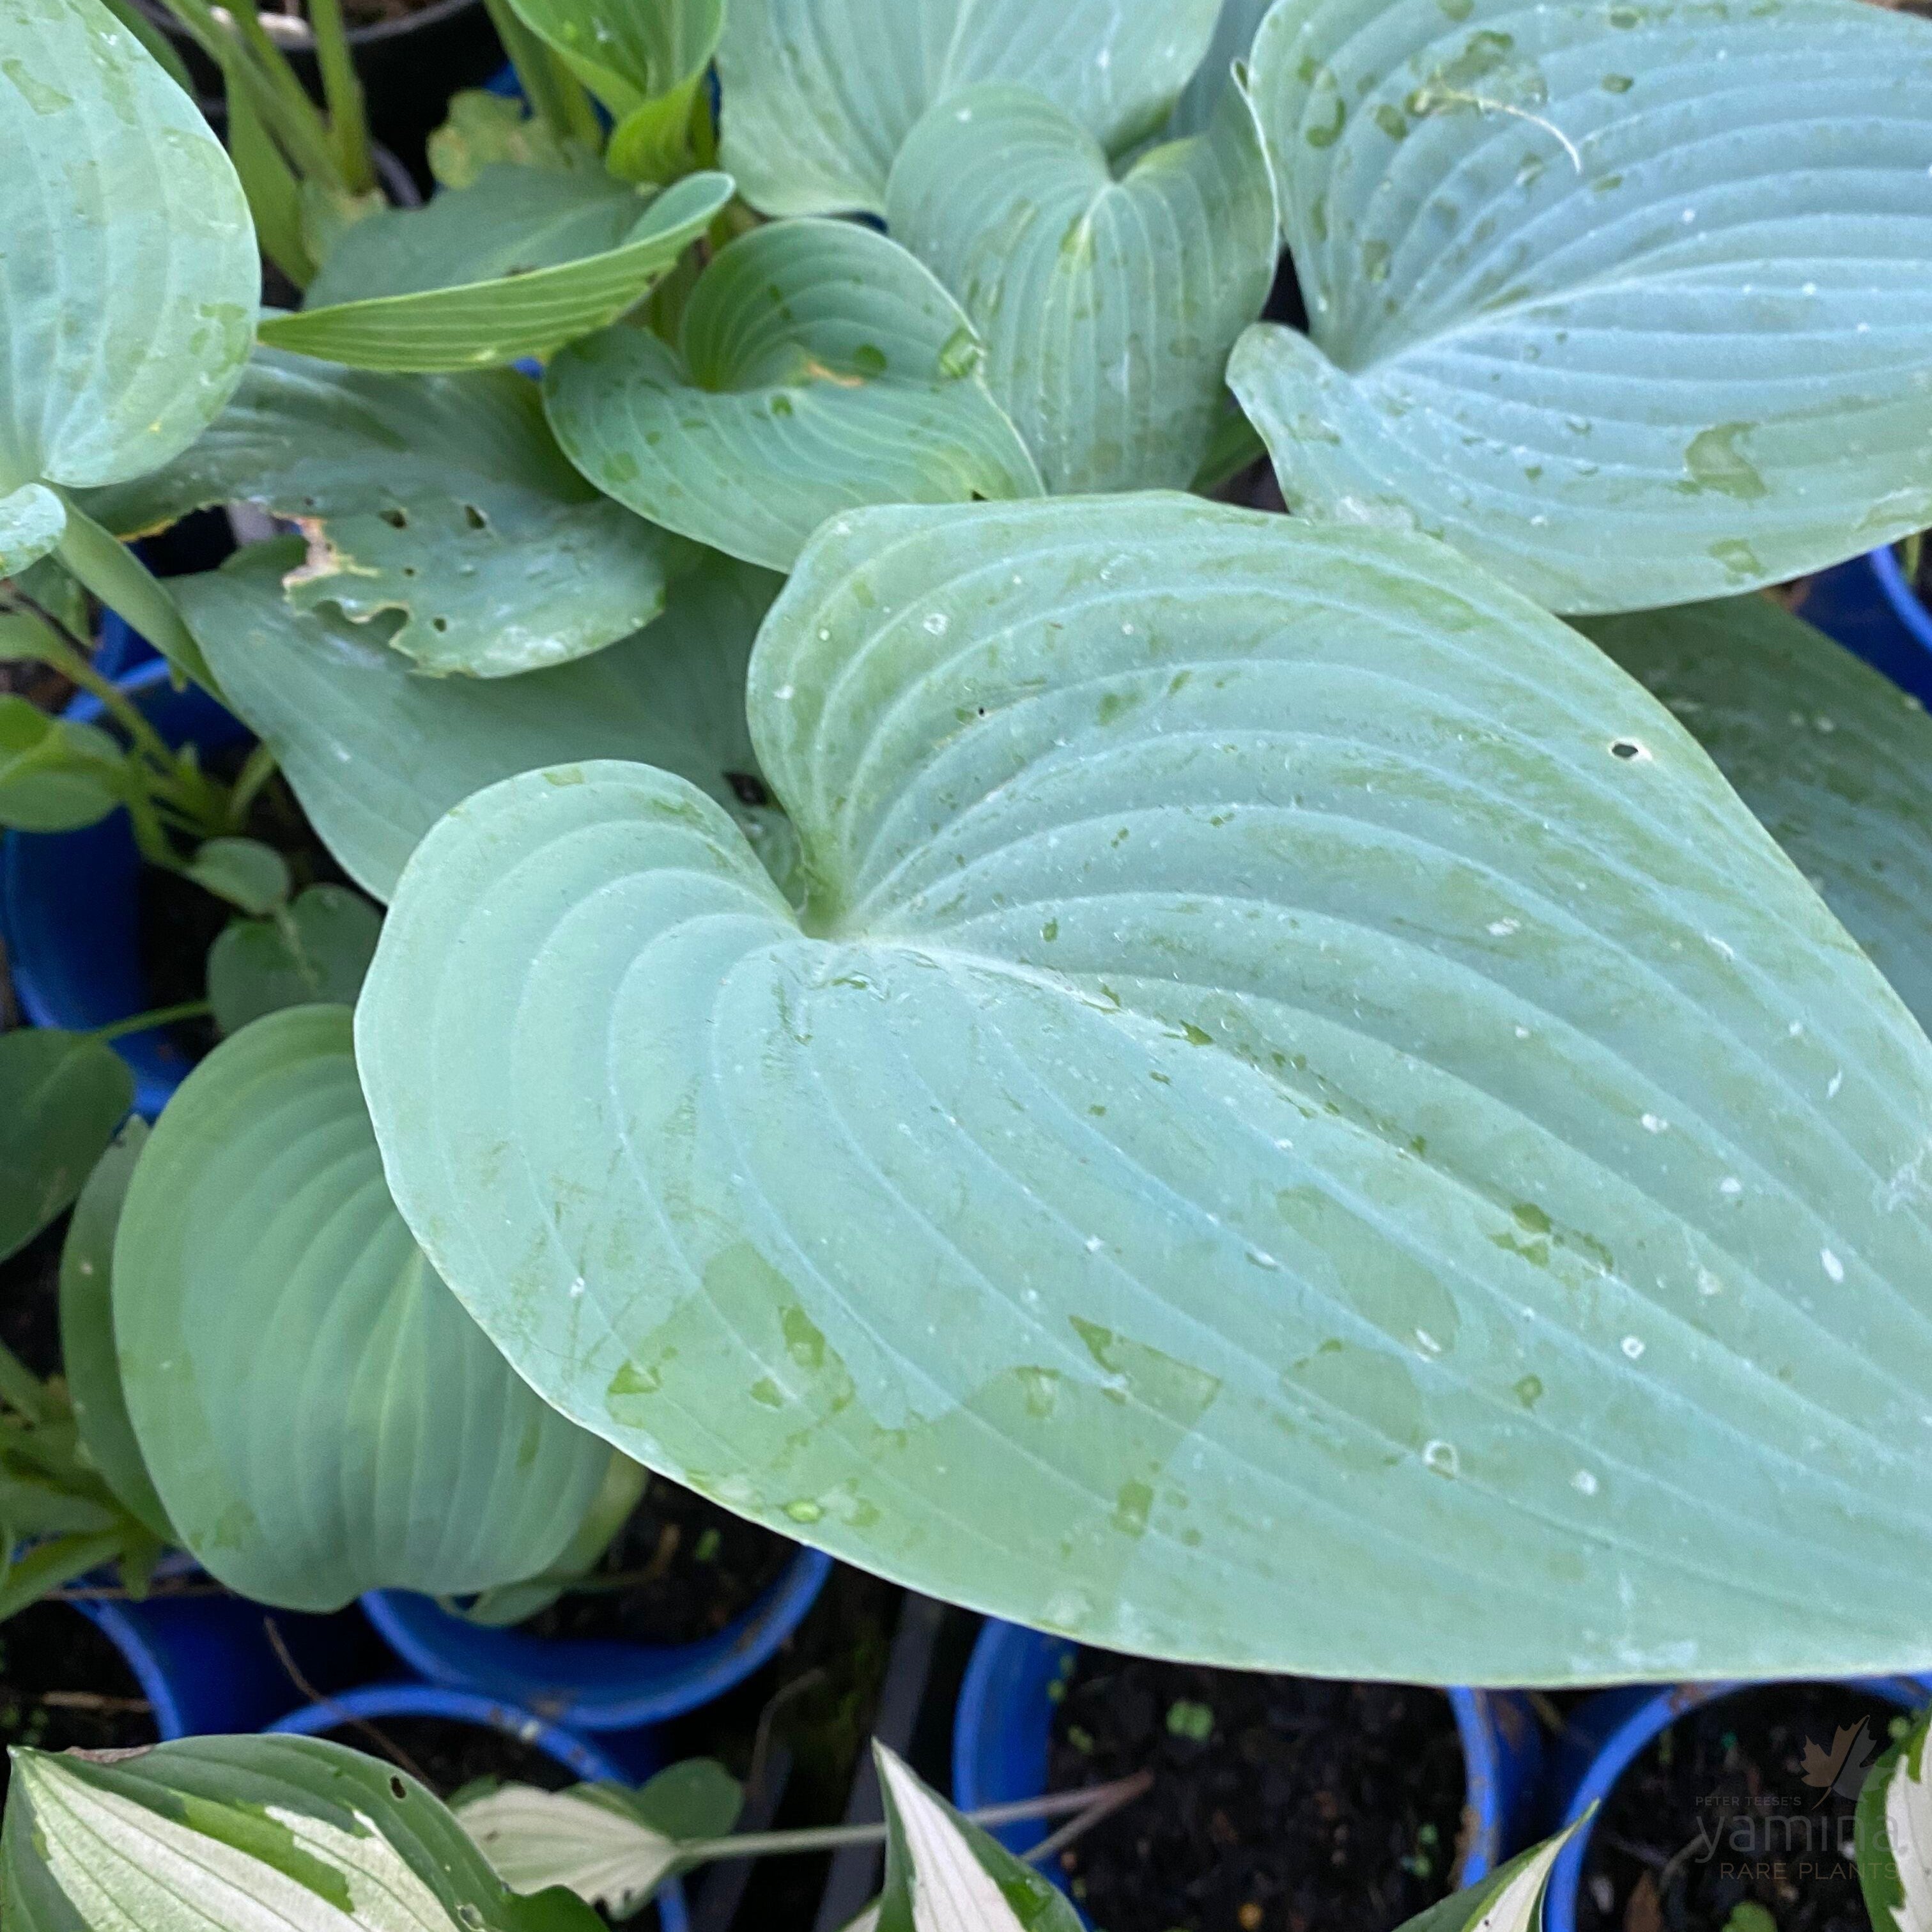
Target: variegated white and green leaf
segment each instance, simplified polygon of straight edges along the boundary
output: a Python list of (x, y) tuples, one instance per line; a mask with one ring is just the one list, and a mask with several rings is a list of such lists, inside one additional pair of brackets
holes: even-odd
[(1857, 1867), (1874, 1932), (1928, 1932), (1932, 1927), (1932, 1765), (1928, 1762), (1926, 1744), (1932, 1714), (1922, 1714), (1904, 1736), (1873, 1766), (1858, 1798), (1856, 1825)]
[(652, 1828), (622, 1804), (603, 1801), (590, 1789), (554, 1792), (514, 1783), (505, 1784), (456, 1807), (456, 1815), (505, 1884), (524, 1893), (560, 1885), (619, 1918), (628, 1916), (641, 1909), (679, 1864), (680, 1852), (677, 1842)]
[(785, 570), (814, 527), (833, 513), (874, 502), (959, 501), (1037, 494), (1040, 478), (1024, 442), (981, 380), (982, 347), (966, 317), (929, 271), (897, 244), (856, 224), (807, 220), (765, 225), (729, 244), (700, 278), (684, 313), (680, 351), (644, 329), (619, 326), (575, 345), (552, 363), (544, 387), (550, 422), (565, 451), (590, 482), (651, 521), (753, 562)]
[(1254, 43), (1255, 96), (1272, 145), (1312, 334), (1258, 327), (1236, 350), (1228, 379), (1268, 442), (1289, 506), (1319, 520), (1412, 526), (1444, 537), (1554, 610), (1616, 611), (1722, 596), (1801, 574), (1932, 523), (1924, 448), (1932, 430), (1932, 23), (1850, 0), (1719, 0), (1694, 8), (1573, 0), (1282, 0)]
[(902, 142), (928, 106), (982, 80), (1012, 81), (1045, 95), (1113, 154), (1156, 130), (1208, 48), (1220, 0), (1171, 0), (1171, 4), (1122, 7), (1118, 0), (1070, 0), (1051, 6), (1031, 0), (736, 0), (728, 8), (717, 60), (723, 84), (722, 158), (752, 206), (771, 215), (884, 214), (886, 182)]
[(873, 1747), (887, 1824), (886, 1870), (875, 1924), (878, 1932), (1076, 1932), (1082, 1922), (1068, 1900), (1038, 1870), (1022, 1861), (929, 1790), (896, 1753), (876, 1742)]
[(274, 1927), (277, 1932), (596, 1932), (596, 1916), (565, 1893), (525, 1900), (507, 1892), (448, 1810), (415, 1780), (339, 1744), (302, 1737), (197, 1737), (129, 1753), (52, 1754), (16, 1747), (5, 1820), (0, 1899), (10, 1932), (230, 1932)]
[(1222, 406), (1227, 357), (1243, 329), (1259, 316), (1274, 274), (1277, 250), (1276, 202), (1270, 166), (1244, 89), (1229, 88), (1207, 134), (1145, 152), (1117, 179), (1105, 150), (1073, 118), (1041, 95), (1008, 83), (989, 83), (946, 98), (912, 130), (892, 170), (886, 200), (891, 231), (931, 266), (958, 298), (986, 343), (986, 382), (1030, 446), (1048, 489), (1060, 494), (1144, 487), (1186, 488), (1206, 454)]
[[(1156, 496), (850, 512), (808, 544), (754, 653), (748, 707), (763, 771), (797, 828), (809, 891), (796, 912), (713, 802), (646, 766), (580, 764), (494, 786), (431, 831), (405, 870), (357, 1016), (358, 1060), (398, 1204), (446, 1280), (545, 1397), (639, 1460), (750, 1516), (933, 1594), (1097, 1642), (1246, 1667), (1473, 1682), (1832, 1673), (1932, 1660), (1922, 1613), (1932, 1388), (1932, 1042), (1669, 712), (1586, 641), (1439, 544)], [(1829, 1620), (1814, 1612), (1821, 1564), (1862, 1579)]]

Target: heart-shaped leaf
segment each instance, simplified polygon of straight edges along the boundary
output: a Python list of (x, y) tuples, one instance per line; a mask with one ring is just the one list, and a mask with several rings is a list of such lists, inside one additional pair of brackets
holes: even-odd
[(214, 1023), (224, 1033), (239, 1033), (249, 1022), (289, 1006), (353, 1006), (376, 951), (376, 936), (382, 928), (382, 916), (362, 895), (342, 886), (312, 886), (269, 919), (234, 919), (222, 928), (208, 950), (208, 1004), (214, 1009)]
[(449, 97), (446, 122), (427, 137), (427, 159), (436, 182), (446, 189), (472, 186), (493, 164), (508, 164), (522, 167), (581, 170), (591, 180), (602, 173), (596, 153), (556, 132), (547, 119), (529, 112), (523, 103), (479, 89), (464, 89)]
[(333, 604), (380, 640), (433, 672), (504, 676), (586, 656), (637, 630), (662, 608), (668, 544), (662, 535), (592, 489), (567, 462), (545, 423), (536, 384), (507, 369), (451, 378), (374, 375), (262, 350), (229, 409), (198, 443), (155, 476), (94, 499), (90, 507), (117, 535), (132, 536), (208, 505), (250, 500), (303, 525), (310, 554), (285, 578), (289, 600), (298, 611)]
[(1189, 484), (1207, 452), (1221, 408), (1227, 356), (1243, 329), (1259, 316), (1276, 271), (1276, 209), (1270, 163), (1244, 91), (1228, 88), (1207, 135), (1151, 149), (1117, 180), (1104, 151), (1071, 117), (1037, 94), (998, 82), (956, 94), (935, 107), (909, 136), (892, 171), (887, 200), (892, 231), (938, 274), (986, 340), (987, 383), (1030, 445), (1049, 489), (1058, 494)]
[(293, 885), (288, 862), (278, 850), (256, 839), (238, 837), (220, 837), (206, 840), (198, 848), (185, 868), (185, 874), (204, 890), (250, 915), (264, 916), (286, 904)]
[(569, 67), (620, 122), (651, 101), (680, 90), (704, 73), (718, 44), (725, 14), (724, 0), (649, 0), (649, 4), (618, 8), (595, 0), (512, 0), (516, 14), (530, 28), (562, 54)]
[[(796, 823), (811, 894), (795, 916), (722, 811), (680, 780), (636, 766), (532, 772), (482, 793), (430, 833), (404, 872), (357, 1016), (358, 1058), (398, 1204), (448, 1281), (546, 1396), (644, 1462), (754, 1516), (932, 1594), (1134, 1651), (1344, 1677), (1564, 1682), (1648, 1674), (1822, 1675), (1932, 1659), (1922, 1617), (1932, 1352), (1932, 1042), (1670, 714), (1584, 640), (1438, 544), (1156, 496), (855, 512), (814, 538), (760, 632), (748, 704), (763, 769)], [(1815, 1587), (1826, 1570), (1860, 1586), (1820, 1618)]]
[(1169, 0), (1169, 4), (1123, 7), (1118, 0), (733, 0), (717, 53), (723, 88), (722, 159), (753, 206), (772, 215), (884, 212), (886, 182), (902, 140), (929, 106), (982, 80), (1007, 80), (1028, 87), (1057, 104), (1112, 153), (1156, 130), (1208, 46), (1220, 0)]
[(59, 1321), (62, 1360), (80, 1436), (89, 1459), (119, 1502), (164, 1544), (178, 1542), (142, 1458), (123, 1393), (113, 1323), (112, 1296), (113, 1246), (125, 1193), (149, 1130), (139, 1117), (129, 1120), (94, 1166), (78, 1198), (62, 1250), (59, 1276)]
[(1442, 536), (1553, 610), (1613, 611), (1719, 596), (1802, 573), (1932, 522), (1924, 452), (1932, 428), (1932, 24), (1850, 0), (1716, 0), (1697, 12), (1588, 0), (1282, 0), (1255, 41), (1254, 92), (1274, 152), (1312, 337), (1261, 328), (1238, 347), (1228, 379), (1270, 446), (1284, 496), (1297, 512), (1325, 520), (1406, 524)]
[(126, 1064), (107, 1045), (87, 1035), (50, 1028), (19, 1028), (0, 1035), (0, 1262), (24, 1246), (70, 1204), (133, 1103), (133, 1079)]
[(271, 749), (324, 843), (358, 884), (386, 901), (412, 849), (437, 819), (473, 792), (517, 772), (579, 758), (644, 755), (740, 810), (766, 847), (786, 841), (782, 821), (759, 805), (764, 794), (744, 717), (744, 673), (757, 627), (779, 584), (764, 572), (707, 554), (673, 585), (666, 613), (645, 630), (585, 660), (506, 681), (424, 679), (358, 628), (327, 613), (292, 616), (280, 598), (280, 580), (298, 547), (286, 543), (257, 546), (213, 574), (173, 580), (184, 609), (217, 662), (226, 699)]
[(174, 1096), (150, 1137), (127, 1194), (114, 1252), (113, 1315), (128, 1411), (156, 1490), (186, 1545), (212, 1574), (243, 1594), (294, 1609), (333, 1610), (374, 1587), (455, 1594), (514, 1581), (544, 1568), (559, 1552), (598, 1492), (610, 1451), (537, 1399), (438, 1280), (392, 1205), (356, 1076), (346, 1008), (310, 1006), (272, 1014), (217, 1047)]
[(1676, 715), (1927, 1028), (1932, 1031), (1932, 724), (1918, 702), (1818, 631), (1760, 596), (1589, 621), (1585, 632)]
[[(639, 303), (733, 195), (730, 177), (708, 172), (686, 176), (650, 201), (619, 244), (591, 256), (452, 286), (430, 279), (448, 266), (442, 251), (470, 247), (476, 215), (465, 210), (458, 232), (426, 237), (422, 259), (395, 262), (406, 290), (271, 318), (260, 324), (260, 340), (272, 346), (360, 368), (398, 372), (452, 372), (548, 354), (561, 345), (604, 326)], [(417, 213), (392, 214), (392, 224), (440, 222), (435, 204)], [(488, 196), (488, 182), (456, 193)], [(568, 178), (533, 172), (534, 181)]]
[(97, 823), (122, 802), (124, 760), (121, 748), (109, 734), (95, 727), (49, 716), (26, 698), (14, 693), (0, 693), (0, 826), (33, 832), (56, 832), (75, 830)]
[(565, 451), (587, 478), (638, 514), (732, 555), (783, 571), (827, 515), (867, 503), (964, 500), (1038, 494), (1039, 475), (1020, 436), (992, 400), (979, 374), (984, 351), (965, 316), (928, 270), (896, 243), (857, 224), (807, 220), (758, 227), (723, 249), (698, 281), (683, 314), (681, 354), (644, 329), (619, 327), (576, 344), (550, 364), (544, 387), (550, 422)]
[(0, 338), (8, 344), (10, 377), (0, 399), (0, 500), (35, 481), (80, 487), (137, 476), (177, 454), (220, 410), (242, 372), (255, 322), (260, 272), (248, 206), (232, 166), (194, 104), (98, 0), (0, 0), (0, 154), (6, 156), (8, 185), (0, 218)]
[(334, 1742), (300, 1736), (185, 1738), (140, 1751), (104, 1754), (17, 1752), (4, 1832), (4, 1899), (10, 1932), (92, 1932), (98, 1928), (285, 1928), (290, 1932), (598, 1932), (598, 1920), (566, 1894), (524, 1899), (506, 1892), (455, 1819), (428, 1790), (382, 1762)]

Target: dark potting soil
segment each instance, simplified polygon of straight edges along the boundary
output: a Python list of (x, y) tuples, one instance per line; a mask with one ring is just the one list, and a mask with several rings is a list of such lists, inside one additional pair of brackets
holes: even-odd
[(1742, 1693), (1701, 1707), (1672, 1724), (1626, 1770), (1597, 1820), (1576, 1910), (1579, 1932), (1868, 1932), (1869, 1922), (1852, 1856), (1856, 1799), (1865, 1770), (1909, 1720), (1884, 1701), (1838, 1685), (1780, 1685)]
[[(60, 1371), (61, 1365), (58, 1306), (58, 1268), (70, 1216), (64, 1214), (22, 1250), (0, 1264), (0, 1338), (34, 1376), (44, 1379)], [(0, 1624), (0, 1636), (8, 1627)]]
[(0, 1624), (0, 1795), (4, 1795), (10, 1772), (3, 1748), (19, 1744), (49, 1750), (125, 1749), (155, 1742), (158, 1738), (151, 1709), (134, 1676), (111, 1642), (70, 1604), (43, 1600)]
[(410, 1715), (351, 1721), (321, 1735), (395, 1766), (416, 1777), (444, 1799), (481, 1778), (526, 1784), (550, 1790), (562, 1790), (578, 1781), (574, 1773), (532, 1744), (488, 1726), (440, 1718)]
[(1088, 1833), (1060, 1856), (1072, 1892), (1099, 1932), (1388, 1932), (1448, 1892), (1456, 1858), (1466, 1779), (1450, 1706), (1439, 1691), (1406, 1687), (1325, 1682), (1150, 1662), (1083, 1649), (1054, 1714), (1049, 1786), (1064, 1790), (1151, 1769), (1156, 1782), (1149, 1792)]
[(653, 1475), (641, 1499), (589, 1579), (519, 1628), (545, 1637), (673, 1644), (694, 1641), (716, 1634), (746, 1609), (776, 1581), (797, 1550), (793, 1542), (742, 1519), (674, 1484)]

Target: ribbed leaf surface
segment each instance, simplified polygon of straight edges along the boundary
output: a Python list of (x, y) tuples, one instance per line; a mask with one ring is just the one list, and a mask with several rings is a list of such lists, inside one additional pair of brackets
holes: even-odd
[(248, 208), (232, 167), (196, 106), (99, 0), (0, 0), (0, 146), (7, 183), (0, 201), (0, 339), (7, 344), (10, 374), (0, 394), (0, 499), (36, 479), (80, 487), (134, 476), (175, 456), (220, 410), (242, 370), (255, 322), (260, 273)]
[(1586, 633), (1676, 714), (1927, 1028), (1932, 1030), (1932, 725), (1919, 704), (1818, 631), (1762, 596), (1590, 621)]
[(590, 480), (640, 515), (730, 554), (779, 570), (788, 568), (812, 530), (832, 513), (870, 503), (945, 502), (1037, 494), (1040, 478), (1024, 443), (980, 380), (983, 350), (965, 316), (928, 272), (895, 242), (854, 224), (814, 220), (765, 225), (722, 250), (698, 284), (683, 316), (681, 355), (644, 329), (620, 327), (576, 345), (551, 364), (544, 388), (550, 422), (565, 451)]
[[(734, 185), (728, 176), (709, 172), (690, 175), (665, 190), (640, 214), (621, 244), (596, 254), (502, 277), (375, 297), (266, 320), (259, 329), (260, 340), (269, 346), (360, 368), (404, 373), (453, 372), (542, 356), (608, 324), (639, 302), (730, 198)], [(416, 218), (428, 221), (436, 214), (434, 205)], [(463, 194), (484, 194), (482, 183)]]
[(1228, 379), (1270, 446), (1290, 506), (1322, 520), (1409, 525), (1444, 537), (1554, 610), (1612, 611), (1715, 597), (1802, 574), (1932, 522), (1932, 23), (1847, 0), (1718, 0), (1697, 7), (1563, 0), (1282, 0), (1255, 42), (1255, 94), (1274, 151), (1313, 338), (1262, 328), (1239, 346)]
[(1112, 152), (1154, 130), (1207, 49), (1220, 0), (1164, 0), (1164, 4), (1124, 6), (1114, 0), (738, 0), (729, 8), (717, 58), (724, 90), (723, 160), (754, 206), (771, 215), (884, 212), (886, 181), (902, 141), (929, 106), (981, 80), (1006, 80), (1030, 87), (1060, 106)]
[(442, 1283), (392, 1203), (352, 1057), (348, 1009), (310, 1006), (270, 1015), (224, 1042), (190, 1076), (154, 1126), (128, 1191), (115, 1246), (112, 1315), (128, 1411), (154, 1486), (186, 1545), (212, 1574), (244, 1594), (294, 1609), (333, 1610), (373, 1587), (460, 1594), (538, 1572), (560, 1552), (598, 1491), (610, 1452), (532, 1394)]
[(1275, 272), (1277, 216), (1270, 165), (1246, 94), (1230, 88), (1207, 136), (1152, 149), (1117, 180), (1103, 149), (1070, 116), (1037, 93), (992, 83), (948, 98), (914, 128), (894, 167), (886, 199), (892, 232), (938, 273), (986, 341), (986, 382), (1031, 447), (1049, 490), (1057, 494), (1188, 484), (1205, 454), (1221, 407), (1226, 358), (1242, 330), (1260, 314)]
[[(749, 678), (761, 766), (796, 823), (812, 891), (798, 919), (711, 800), (644, 766), (591, 764), (526, 775), (480, 794), (430, 834), (405, 872), (358, 1013), (358, 1054), (399, 1204), (448, 1280), (545, 1395), (641, 1460), (758, 1517), (933, 1593), (1104, 1643), (1272, 1669), (1470, 1682), (1839, 1672), (1932, 1661), (1922, 1608), (1932, 1534), (1932, 1044), (1682, 728), (1593, 646), (1437, 544), (1157, 496), (854, 512), (815, 538), (765, 623)], [(1861, 1580), (1820, 1618), (1820, 1575)]]

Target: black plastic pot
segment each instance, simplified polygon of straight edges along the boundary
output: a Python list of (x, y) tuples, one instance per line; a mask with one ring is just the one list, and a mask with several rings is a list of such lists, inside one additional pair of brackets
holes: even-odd
[[(376, 142), (390, 148), (412, 170), (420, 172), (425, 138), (445, 118), (448, 97), (460, 89), (481, 87), (502, 68), (505, 58), (482, 0), (433, 0), (433, 4), (400, 19), (352, 29), (348, 38), (364, 91), (371, 134)], [(223, 94), (218, 71), (158, 0), (136, 0), (136, 4), (163, 28), (184, 58), (206, 112)], [(309, 92), (320, 100), (322, 90), (314, 53), (296, 47), (288, 50), (292, 63)]]

